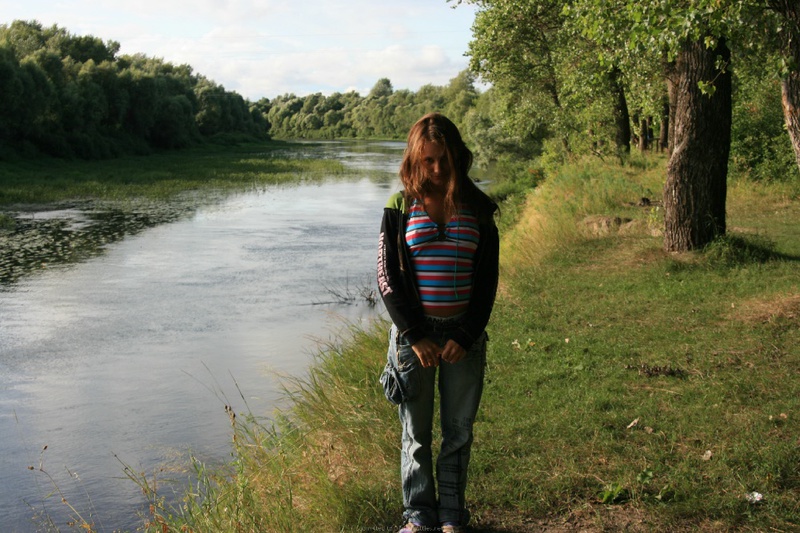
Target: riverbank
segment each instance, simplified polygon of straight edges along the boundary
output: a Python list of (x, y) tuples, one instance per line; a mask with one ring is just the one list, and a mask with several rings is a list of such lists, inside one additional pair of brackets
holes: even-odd
[[(624, 168), (593, 163), (563, 167), (527, 195), (522, 209), (505, 208), (513, 223), (503, 222), (501, 290), (489, 331), (491, 338), (484, 399), (476, 433), (468, 495), (477, 531), (730, 531), (794, 530), (800, 523), (800, 337), (800, 283), (798, 279), (800, 204), (797, 184), (731, 183), (728, 201), (730, 234), (701, 253), (669, 255), (661, 250), (659, 201), (665, 162), (659, 158)], [(152, 503), (148, 530), (265, 531), (338, 531), (391, 530), (400, 523), (401, 503), (397, 470), (399, 433), (395, 410), (383, 397), (377, 380), (385, 355), (385, 322), (369, 330), (353, 328), (351, 338), (323, 347), (308, 375), (285, 382), (292, 409), (268, 419), (247, 411), (245, 403), (225, 407), (234, 428), (233, 460), (225, 470), (211, 470), (196, 462), (197, 480), (179, 510), (164, 504), (152, 479), (128, 470)]]
[(43, 206), (73, 204), (86, 201), (166, 200), (190, 191), (209, 190), (240, 190), (245, 188), (339, 175), (346, 169), (340, 161), (292, 157), (291, 143), (279, 141), (266, 141), (257, 143), (244, 143), (233, 146), (212, 145), (144, 156), (133, 156), (91, 161), (44, 158), (0, 162), (0, 210), (35, 209)]

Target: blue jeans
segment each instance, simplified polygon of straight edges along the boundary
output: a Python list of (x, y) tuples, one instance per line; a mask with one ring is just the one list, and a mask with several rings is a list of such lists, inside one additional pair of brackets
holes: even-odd
[[(416, 396), (397, 406), (402, 427), (401, 476), (406, 520), (422, 525), (432, 526), (447, 522), (465, 525), (470, 521), (464, 498), (471, 445), (473, 440), (473, 425), (481, 398), (485, 370), (487, 336), (484, 332), (468, 351), (464, 359), (454, 364), (441, 361), (438, 370), (438, 380), (442, 442), (436, 465), (436, 480), (438, 484), (438, 502), (436, 495), (432, 456), (432, 433), (434, 393), (437, 371), (436, 367), (422, 368), (411, 346), (398, 331), (396, 327), (391, 326), (388, 361), (396, 366), (415, 365)], [(448, 330), (458, 326), (458, 319), (442, 319), (432, 318), (427, 320), (433, 332), (430, 339), (444, 346)]]

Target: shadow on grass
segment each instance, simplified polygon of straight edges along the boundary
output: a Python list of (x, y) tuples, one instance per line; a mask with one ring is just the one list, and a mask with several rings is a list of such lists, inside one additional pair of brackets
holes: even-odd
[(752, 265), (760, 265), (775, 262), (800, 262), (800, 256), (786, 253), (777, 250), (776, 244), (765, 237), (758, 235), (738, 235), (729, 233), (718, 238), (703, 248), (695, 261), (672, 261), (669, 270), (675, 272), (679, 271), (692, 270), (696, 268), (717, 269), (728, 269), (746, 267)]
[(754, 263), (766, 263), (772, 261), (799, 261), (800, 257), (783, 253), (776, 250), (776, 244), (765, 237), (755, 235), (751, 236), (738, 235), (730, 233), (715, 240), (704, 249), (706, 256), (711, 263), (727, 266), (742, 266)]

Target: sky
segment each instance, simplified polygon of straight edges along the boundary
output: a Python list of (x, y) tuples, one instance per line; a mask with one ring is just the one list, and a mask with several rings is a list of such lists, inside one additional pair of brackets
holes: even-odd
[(417, 90), (424, 84), (445, 85), (468, 65), (467, 50), (476, 10), (475, 6), (439, 0), (108, 0), (0, 0), (0, 24), (9, 24), (15, 20), (35, 20), (47, 27), (55, 24), (75, 35), (88, 35), (121, 43), (120, 54), (142, 53), (175, 64), (190, 64), (194, 71), (253, 101), (289, 93), (301, 96), (318, 92), (325, 94), (355, 90), (365, 96), (380, 78), (388, 78), (395, 89)]

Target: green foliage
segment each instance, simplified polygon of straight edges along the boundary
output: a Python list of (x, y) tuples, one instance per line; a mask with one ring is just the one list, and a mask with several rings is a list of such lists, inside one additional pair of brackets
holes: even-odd
[(4, 95), (0, 104), (0, 157), (35, 155), (39, 153), (61, 157), (104, 158), (133, 153), (145, 153), (159, 149), (185, 148), (220, 133), (241, 133), (253, 138), (266, 138), (268, 125), (261, 114), (251, 112), (250, 104), (241, 97), (193, 73), (188, 65), (176, 66), (159, 59), (139, 55), (118, 57), (120, 44), (112, 41), (105, 43), (93, 36), (75, 36), (56, 26), (45, 28), (38, 22), (13, 21), (10, 25), (0, 25), (0, 92)]
[(477, 12), (468, 53), (471, 58), (470, 67), (498, 90), (498, 100), (502, 100), (507, 110), (506, 127), (522, 139), (544, 129), (555, 135), (566, 135), (565, 129), (570, 121), (567, 117), (568, 111), (562, 103), (564, 77), (570, 74), (567, 58), (573, 50), (558, 1), (489, 0), (473, 2), (484, 8)]
[(629, 64), (645, 55), (656, 55), (672, 62), (685, 42), (704, 39), (707, 48), (714, 48), (719, 37), (723, 36), (755, 39), (755, 32), (749, 32), (746, 26), (763, 13), (763, 9), (745, 0), (680, 0), (633, 2), (622, 2), (615, 0), (573, 0), (564, 7), (564, 14), (578, 22), (585, 35), (603, 45), (602, 52), (604, 59), (616, 63)]
[[(563, 164), (576, 155), (627, 158), (620, 151), (620, 142), (625, 140), (624, 118), (618, 123), (620, 95), (627, 99), (633, 134), (638, 135), (641, 119), (651, 118), (655, 135), (659, 134), (666, 97), (666, 70), (685, 42), (700, 41), (713, 48), (723, 36), (734, 50), (733, 63), (717, 66), (738, 75), (736, 92), (732, 154), (733, 170), (759, 180), (798, 174), (782, 119), (776, 78), (797, 68), (786, 48), (796, 28), (786, 13), (779, 17), (779, 2), (762, 6), (741, 0), (716, 0), (624, 2), (616, 0), (573, 0), (565, 3), (548, 0), (462, 0), (479, 6), (470, 43), (471, 68), (486, 81), (493, 83), (492, 112), (480, 100), (468, 118), (469, 131), (480, 154), (492, 161), (498, 153), (515, 154), (533, 138), (537, 146), (526, 155), (537, 155), (543, 149), (546, 158), (545, 167)], [(716, 91), (715, 80), (700, 80), (704, 94), (711, 95)], [(618, 93), (611, 78), (615, 71), (617, 78)]]
[(622, 485), (618, 483), (610, 483), (601, 490), (599, 494), (599, 499), (601, 503), (609, 505), (612, 504), (619, 504), (627, 501), (630, 497), (629, 491)]
[(517, 195), (523, 195), (528, 191), (533, 189), (543, 182), (545, 178), (544, 172), (541, 168), (534, 166), (529, 162), (519, 161), (502, 160), (497, 162), (490, 167), (490, 171), (493, 179), (489, 189), (490, 195), (496, 200), (501, 202), (507, 200), (510, 196)]
[(731, 153), (731, 166), (734, 173), (759, 181), (783, 180), (788, 181), (800, 179), (794, 153), (789, 137), (786, 132), (782, 110), (780, 80), (774, 76), (770, 76), (758, 69), (754, 72), (742, 69), (737, 76), (737, 90), (734, 101)]
[(523, 149), (535, 139), (535, 149), (526, 151), (528, 157), (539, 154), (544, 137), (556, 139), (560, 146), (552, 145), (556, 150), (581, 154), (595, 153), (601, 156), (627, 152), (630, 135), (628, 109), (624, 103), (630, 87), (636, 87), (636, 108), (654, 116), (649, 98), (655, 91), (645, 82), (637, 82), (642, 69), (650, 74), (650, 66), (639, 64), (636, 71), (623, 73), (611, 63), (601, 61), (604, 52), (597, 43), (582, 34), (575, 18), (568, 15), (564, 3), (550, 0), (470, 0), (482, 8), (477, 14), (470, 46), (471, 68), (484, 79), (492, 83), (496, 93), (493, 99), (504, 107), (502, 120), (495, 122), (516, 141), (516, 146)]
[(486, 164), (497, 161), (526, 161), (540, 154), (543, 140), (548, 134), (547, 128), (543, 125), (524, 124), (518, 120), (519, 116), (513, 112), (514, 106), (505, 96), (503, 92), (493, 87), (478, 96), (473, 108), (466, 114), (464, 121), (464, 134), (479, 163)]
[(270, 124), (270, 134), (278, 138), (334, 139), (338, 138), (387, 139), (404, 139), (411, 126), (424, 114), (435, 111), (442, 112), (457, 124), (462, 125), (479, 97), (474, 84), (474, 76), (467, 71), (463, 71), (443, 87), (424, 85), (415, 93), (408, 90), (394, 90), (390, 80), (385, 78), (379, 80), (365, 97), (353, 91), (344, 94), (336, 92), (328, 96), (316, 93), (301, 97), (294, 94), (286, 94), (273, 99), (261, 108)]

